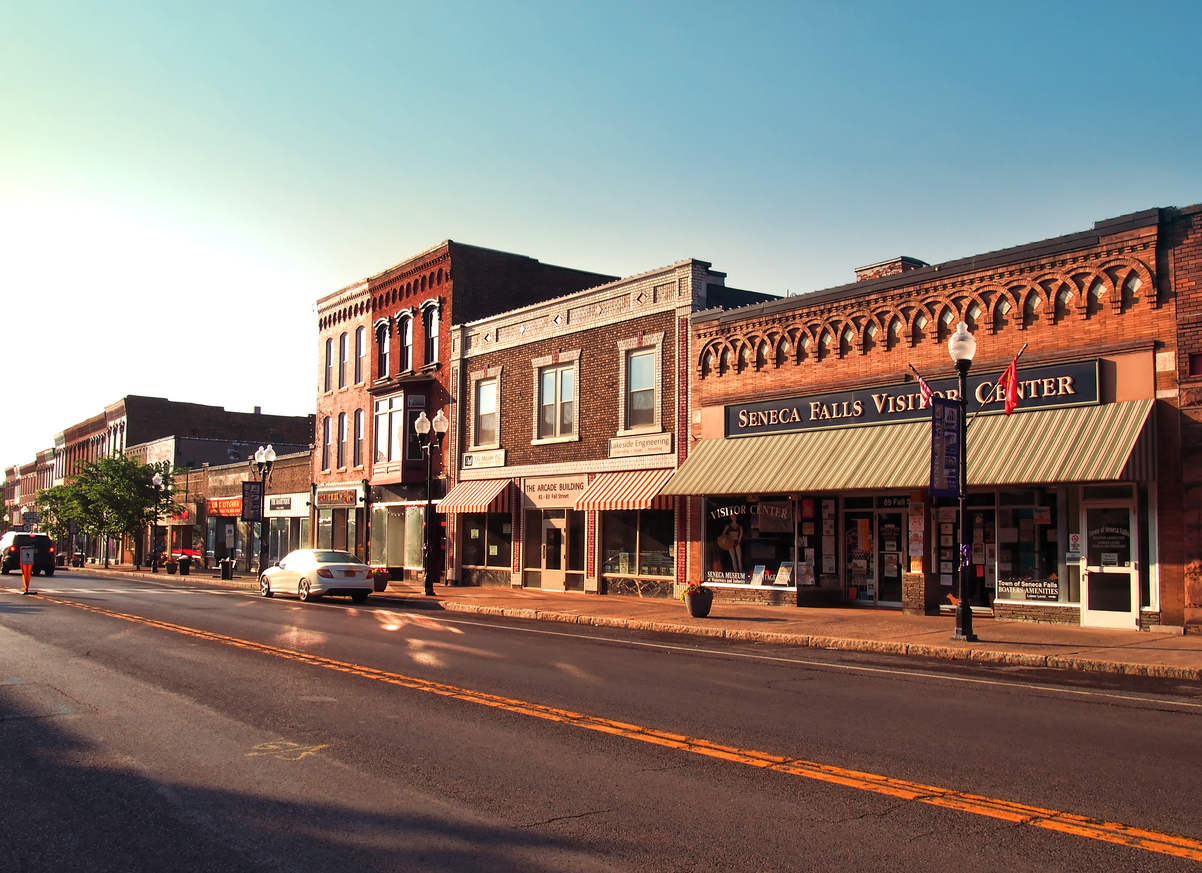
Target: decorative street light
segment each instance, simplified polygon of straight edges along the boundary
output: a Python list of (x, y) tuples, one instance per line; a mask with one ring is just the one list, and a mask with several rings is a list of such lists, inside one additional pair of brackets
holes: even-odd
[(967, 574), (971, 568), (971, 562), (967, 558), (971, 532), (966, 507), (967, 469), (967, 376), (977, 349), (975, 337), (968, 331), (967, 324), (961, 320), (948, 343), (948, 350), (957, 370), (959, 379), (958, 391), (959, 413), (958, 439), (959, 453), (959, 501), (960, 527), (957, 553), (959, 562), (956, 613), (956, 627), (951, 639), (963, 641), (977, 641), (973, 632), (971, 607), (968, 597), (968, 583)]
[(421, 445), (427, 461), (427, 487), (426, 492), (424, 554), (424, 596), (434, 596), (434, 580), (438, 574), (434, 544), (434, 535), (432, 494), (434, 477), (433, 472), (433, 459), (434, 449), (440, 448), (443, 437), (449, 428), (449, 422), (440, 408), (432, 423), (423, 410), (414, 423), (415, 432), (425, 439)]
[(164, 489), (164, 479), (160, 472), (156, 472), (151, 480), (155, 488), (155, 497), (153, 509), (153, 520), (150, 528), (149, 545), (151, 552), (151, 567), (153, 573), (158, 573), (157, 525), (159, 513), (159, 505)]
[(259, 537), (260, 541), (259, 560), (259, 574), (263, 573), (267, 567), (268, 555), (268, 541), (267, 522), (264, 513), (267, 507), (267, 493), (270, 489), (272, 468), (276, 458), (276, 453), (272, 445), (268, 444), (266, 447), (260, 446), (256, 451), (254, 457), (254, 466), (263, 485), (260, 497)]

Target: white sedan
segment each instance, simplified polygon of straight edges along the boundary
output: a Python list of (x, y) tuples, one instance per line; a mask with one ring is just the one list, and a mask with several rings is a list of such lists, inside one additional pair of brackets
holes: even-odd
[(344, 551), (317, 549), (299, 549), (290, 553), (260, 575), (260, 593), (266, 598), (278, 593), (294, 593), (303, 601), (317, 600), (326, 594), (348, 596), (356, 603), (363, 603), (374, 588), (373, 570), (353, 554)]

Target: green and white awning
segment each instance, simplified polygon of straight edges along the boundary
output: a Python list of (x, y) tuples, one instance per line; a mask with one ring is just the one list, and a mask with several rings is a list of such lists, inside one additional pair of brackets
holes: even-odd
[[(801, 492), (925, 488), (929, 485), (930, 424), (920, 422), (702, 441), (659, 493), (664, 495), (797, 493)], [(972, 421), (968, 435), (968, 485), (1039, 484), (1099, 481), (1147, 481), (1155, 478), (1155, 447), (1150, 418), (1154, 400), (1143, 400), (1004, 415), (982, 415)]]

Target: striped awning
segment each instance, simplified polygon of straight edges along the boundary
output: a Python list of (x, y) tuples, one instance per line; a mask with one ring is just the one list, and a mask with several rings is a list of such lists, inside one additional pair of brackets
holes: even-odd
[[(602, 511), (659, 508), (656, 504), (664, 501), (657, 497), (663, 485), (672, 475), (673, 469), (660, 469), (599, 474), (576, 500), (576, 510)], [(663, 508), (671, 508), (670, 500)]]
[[(929, 484), (930, 424), (924, 421), (719, 440), (701, 441), (660, 493), (665, 494), (757, 494), (791, 492), (926, 488)], [(1091, 406), (1001, 415), (982, 415), (972, 421), (968, 435), (968, 485), (1030, 484), (1155, 479), (1155, 435), (1145, 433), (1154, 401), (1149, 399)]]
[(507, 493), (506, 489), (511, 480), (505, 479), (474, 480), (462, 482), (454, 486), (438, 504), (438, 511), (445, 514), (494, 511), (503, 511), (506, 507), (501, 505)]

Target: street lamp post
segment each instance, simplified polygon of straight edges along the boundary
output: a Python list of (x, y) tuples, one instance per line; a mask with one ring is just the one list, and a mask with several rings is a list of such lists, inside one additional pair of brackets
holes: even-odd
[(424, 558), (424, 595), (431, 596), (435, 595), (434, 581), (438, 573), (435, 554), (432, 495), (434, 478), (433, 471), (433, 460), (434, 450), (441, 447), (442, 439), (449, 427), (449, 422), (440, 408), (432, 422), (422, 411), (414, 423), (415, 431), (423, 438), (422, 446), (427, 462), (427, 486), (426, 490)]
[(260, 545), (259, 556), (259, 573), (262, 574), (266, 568), (269, 554), (267, 529), (267, 522), (264, 513), (266, 509), (267, 493), (270, 489), (271, 473), (274, 462), (276, 458), (276, 453), (272, 445), (268, 444), (266, 447), (260, 446), (255, 453), (254, 462), (262, 487), (259, 526)]
[(971, 607), (968, 597), (968, 574), (971, 570), (971, 563), (967, 558), (971, 533), (966, 504), (967, 476), (967, 377), (977, 346), (975, 338), (968, 330), (966, 323), (962, 321), (957, 324), (956, 331), (948, 341), (948, 350), (958, 372), (959, 431), (958, 435), (959, 457), (959, 503), (960, 525), (957, 554), (959, 562), (956, 613), (956, 627), (951, 639), (962, 641), (977, 641), (977, 636), (973, 632)]
[(158, 573), (157, 526), (157, 522), (159, 514), (159, 505), (164, 489), (164, 480), (160, 472), (156, 472), (151, 480), (155, 488), (155, 495), (153, 517), (150, 529), (149, 546), (151, 553), (151, 563), (152, 573)]

